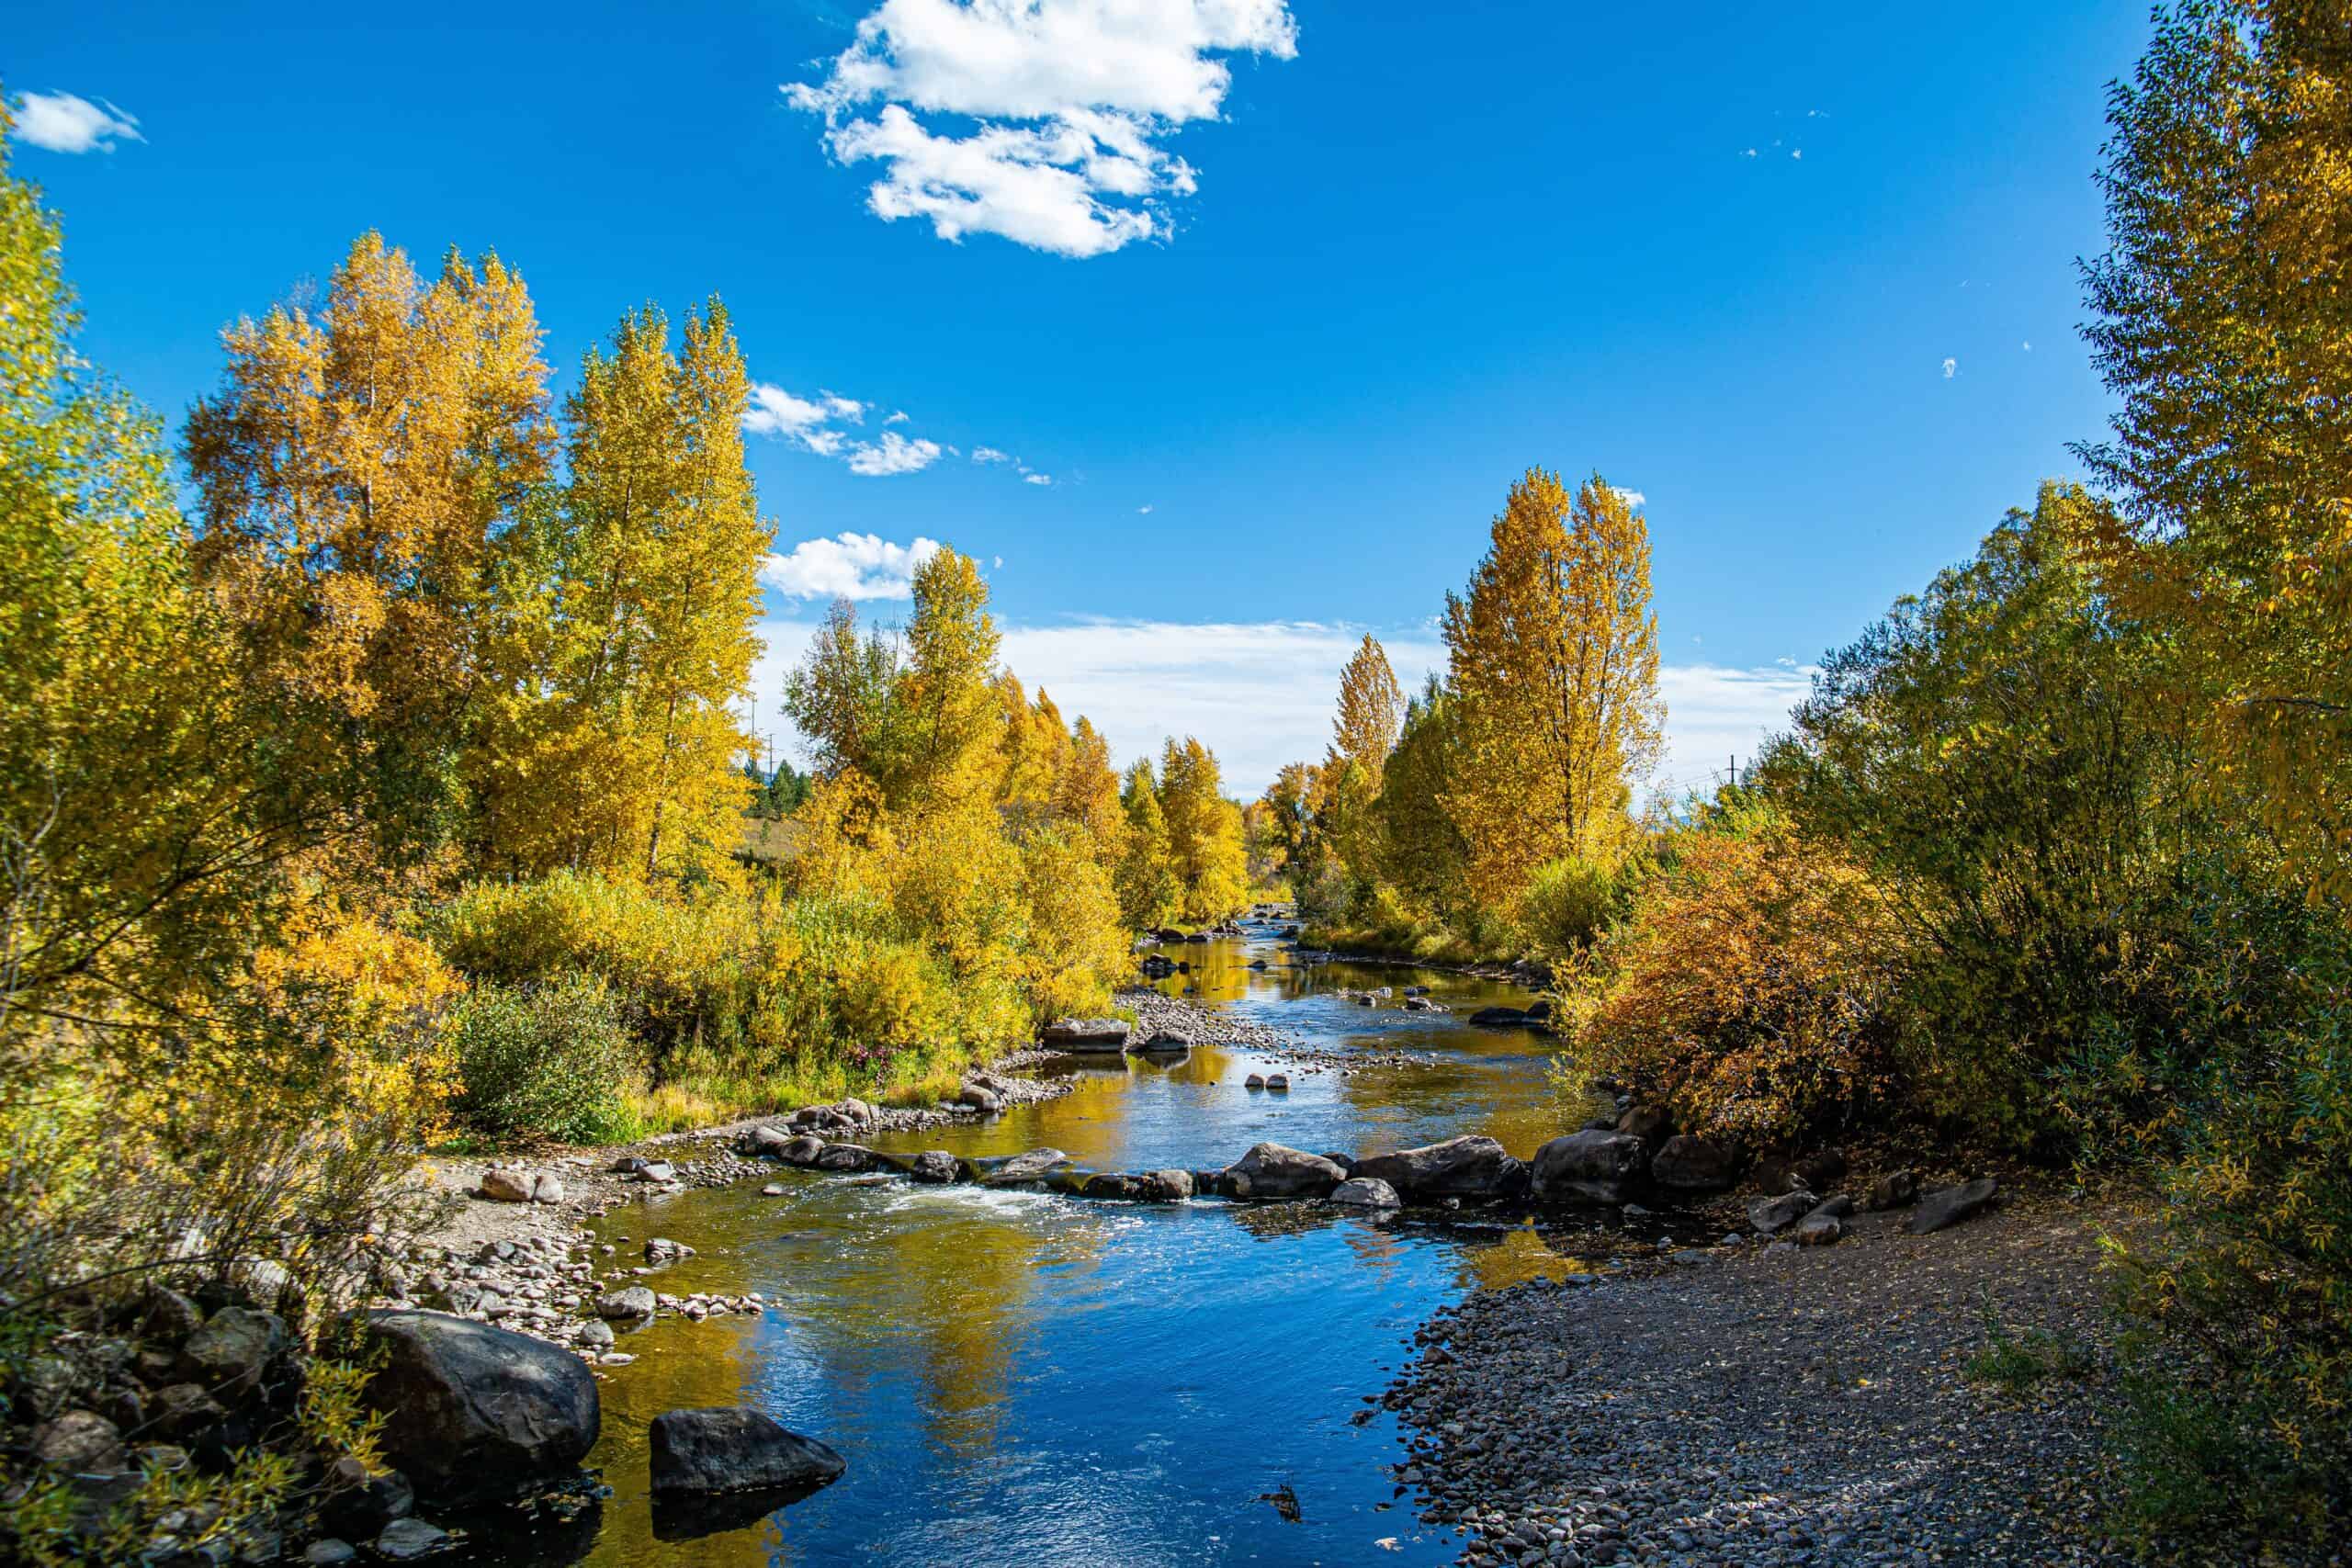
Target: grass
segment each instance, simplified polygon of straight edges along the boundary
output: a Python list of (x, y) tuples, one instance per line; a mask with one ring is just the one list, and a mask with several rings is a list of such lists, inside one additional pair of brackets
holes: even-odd
[(639, 1130), (624, 1142), (662, 1134), (688, 1131), (855, 1096), (893, 1108), (922, 1107), (956, 1098), (969, 1063), (921, 1059), (881, 1076), (854, 1073), (837, 1062), (815, 1071), (763, 1073), (721, 1068), (685, 1072), (660, 1086), (639, 1090), (630, 1098), (629, 1109)]
[(1412, 963), (1464, 965), (1487, 962), (1509, 962), (1513, 955), (1479, 952), (1468, 942), (1442, 927), (1418, 925), (1384, 927), (1303, 926), (1299, 942), (1303, 947)]
[(1988, 1293), (1982, 1309), (1986, 1342), (1966, 1363), (1963, 1375), (1972, 1382), (1996, 1386), (2014, 1395), (2020, 1395), (2052, 1377), (2079, 1378), (2087, 1375), (2097, 1364), (2092, 1348), (2080, 1341), (2065, 1339), (2038, 1326), (2015, 1335), (2002, 1320)]

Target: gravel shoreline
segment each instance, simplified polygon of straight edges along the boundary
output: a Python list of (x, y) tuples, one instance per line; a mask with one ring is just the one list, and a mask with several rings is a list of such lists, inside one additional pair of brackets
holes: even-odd
[[(2109, 1315), (2096, 1238), (2121, 1216), (2029, 1197), (1947, 1232), (1913, 1237), (1894, 1215), (1867, 1215), (1834, 1247), (1717, 1247), (1613, 1278), (1536, 1282), (1478, 1294), (1431, 1319), (1415, 1337), (1423, 1353), (1383, 1398), (1404, 1423), (1409, 1455), (1396, 1473), (1427, 1520), (1467, 1532), (1460, 1562), (1479, 1564), (1708, 1564), (2119, 1563), (2133, 1561), (2103, 1529), (2110, 1487), (2101, 1444)], [(1968, 1379), (1966, 1370), (1996, 1323), (2012, 1337), (2041, 1331), (2075, 1350), (2083, 1365), (2012, 1393)], [(2251, 1542), (2199, 1542), (2167, 1554), (2180, 1563), (2340, 1562), (2342, 1558), (2270, 1553)]]

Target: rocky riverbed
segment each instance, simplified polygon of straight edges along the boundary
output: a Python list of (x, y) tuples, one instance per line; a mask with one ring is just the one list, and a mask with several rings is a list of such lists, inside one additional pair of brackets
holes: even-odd
[[(1688, 1266), (1643, 1268), (1594, 1282), (1543, 1281), (1476, 1294), (1419, 1329), (1420, 1359), (1383, 1397), (1408, 1426), (1410, 1452), (1396, 1472), (1427, 1521), (1462, 1528), (1464, 1563), (1825, 1565), (2109, 1563), (2133, 1560), (2106, 1533), (2102, 1429), (2109, 1326), (2097, 1236), (2128, 1216), (2029, 1196), (1949, 1231), (1914, 1236), (1894, 1213), (1857, 1215), (1838, 1247), (1737, 1246), (1678, 1256)], [(1971, 1379), (1972, 1361), (1995, 1336), (2048, 1347), (2065, 1369), (2017, 1390)], [(2211, 1563), (2296, 1562), (2242, 1542), (2211, 1542), (2175, 1560)]]

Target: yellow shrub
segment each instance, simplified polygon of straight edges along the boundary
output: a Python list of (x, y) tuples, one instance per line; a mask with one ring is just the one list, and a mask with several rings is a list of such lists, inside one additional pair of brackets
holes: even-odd
[(1566, 1000), (1582, 1067), (1622, 1078), (1641, 1096), (1664, 1102), (1693, 1131), (1764, 1140), (1817, 1131), (1844, 1113), (1884, 1097), (1894, 1069), (1895, 1028), (1891, 1012), (1903, 945), (1883, 897), (1861, 871), (1833, 849), (1801, 840), (1776, 813), (1756, 808), (1714, 829), (1684, 834), (1675, 846), (1675, 862), (1642, 890), (1630, 920), (1603, 938)]

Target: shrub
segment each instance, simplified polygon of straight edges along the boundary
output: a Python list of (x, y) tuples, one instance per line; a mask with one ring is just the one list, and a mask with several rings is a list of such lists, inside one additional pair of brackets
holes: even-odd
[(466, 1128), (501, 1141), (548, 1139), (571, 1144), (621, 1141), (636, 1133), (628, 1100), (641, 1076), (640, 1052), (604, 981), (576, 974), (539, 986), (512, 987), (491, 981), (478, 982), (445, 1016), (443, 1030), (456, 1060), (462, 1086), (453, 1110)]
[(1521, 899), (1521, 923), (1531, 948), (1553, 958), (1564, 958), (1587, 948), (1619, 912), (1622, 890), (1618, 878), (1595, 862), (1577, 855), (1548, 862), (1536, 869)]
[(1759, 1141), (1815, 1132), (1885, 1101), (1897, 1068), (1894, 1013), (1902, 944), (1881, 895), (1862, 873), (1832, 848), (1803, 839), (1770, 807), (1747, 806), (1680, 836), (1671, 864), (1645, 886), (1627, 922), (1604, 937), (1564, 991), (1582, 1070), (1618, 1076), (1643, 1096), (1671, 1106), (1681, 1124), (1695, 1131)]

